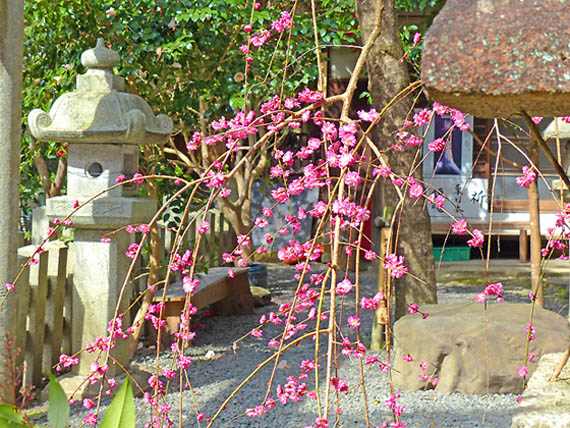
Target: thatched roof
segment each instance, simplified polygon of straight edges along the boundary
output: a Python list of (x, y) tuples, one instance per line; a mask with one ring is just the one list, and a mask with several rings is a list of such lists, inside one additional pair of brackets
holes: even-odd
[(480, 117), (511, 117), (524, 109), (530, 116), (570, 116), (570, 0), (447, 0), (446, 4), (434, 21), (425, 38), (422, 65), (422, 80), (430, 96), (441, 103)]

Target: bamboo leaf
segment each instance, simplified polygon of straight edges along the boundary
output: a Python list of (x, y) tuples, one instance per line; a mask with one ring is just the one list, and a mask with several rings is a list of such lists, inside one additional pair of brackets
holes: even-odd
[(100, 428), (135, 428), (135, 412), (133, 392), (129, 377), (127, 377), (111, 403), (102, 421)]
[(50, 391), (49, 396), (48, 419), (49, 428), (64, 428), (68, 421), (70, 413), (70, 406), (65, 393), (53, 374), (49, 372), (49, 389)]

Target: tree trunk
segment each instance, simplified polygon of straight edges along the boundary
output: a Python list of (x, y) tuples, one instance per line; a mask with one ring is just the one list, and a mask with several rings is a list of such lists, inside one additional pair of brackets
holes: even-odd
[[(247, 198), (242, 206), (235, 209), (222, 198), (217, 198), (216, 202), (222, 211), (224, 216), (230, 224), (233, 230), (236, 235), (248, 235), (251, 229), (251, 220), (250, 211), (251, 201)], [(254, 248), (252, 244), (239, 247), (243, 252), (241, 257), (247, 259), (253, 254)], [(241, 209), (241, 213), (237, 211)], [(237, 243), (233, 243), (237, 246)]]
[[(396, 227), (399, 223), (397, 254), (404, 256), (406, 265), (411, 273), (425, 281), (425, 284), (407, 275), (395, 281), (396, 311), (396, 319), (406, 314), (409, 303), (425, 304), (437, 302), (434, 260), (432, 251), (431, 228), (429, 216), (421, 200), (406, 199), (403, 211), (396, 220)], [(367, 60), (368, 82), (368, 89), (372, 97), (373, 106), (379, 111), (399, 92), (410, 84), (406, 63), (400, 63), (403, 53), (399, 35), (394, 0), (385, 0), (381, 34), (371, 51)], [(416, 151), (408, 148), (400, 152), (389, 150), (394, 140), (393, 132), (403, 124), (411, 106), (411, 100), (403, 100), (388, 110), (375, 128), (373, 137), (380, 149), (385, 150), (389, 165), (394, 173), (408, 176)], [(372, 204), (372, 219), (382, 215), (383, 208), (381, 194), (386, 205), (395, 207), (399, 199), (390, 180), (383, 180), (382, 189), (377, 191)], [(358, 18), (364, 42), (372, 30), (374, 13), (378, 2), (374, 0), (356, 0)], [(373, 241), (377, 246), (380, 241), (380, 229), (374, 230)], [(416, 178), (421, 178), (421, 168), (417, 168), (415, 174)]]

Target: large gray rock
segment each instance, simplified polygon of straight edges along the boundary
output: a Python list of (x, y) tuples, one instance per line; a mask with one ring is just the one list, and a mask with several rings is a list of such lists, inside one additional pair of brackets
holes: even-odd
[(528, 387), (524, 392), (520, 404), (515, 410), (511, 428), (565, 428), (570, 427), (570, 365), (566, 365), (560, 376), (559, 381), (549, 383), (549, 379), (562, 358), (562, 353), (544, 355), (539, 362), (538, 367), (529, 382)]
[[(433, 389), (434, 385), (419, 378), (421, 374), (440, 379), (434, 390), (444, 393), (458, 392), (475, 394), (490, 393), (521, 393), (522, 381), (517, 369), (524, 364), (526, 334), (531, 305), (525, 304), (492, 303), (488, 305), (486, 329), (484, 319), (484, 308), (482, 304), (423, 305), (420, 309), (430, 316), (423, 320), (421, 314), (407, 315), (396, 322), (394, 328), (395, 357), (394, 366), (394, 383), (397, 388), (410, 390)], [(534, 310), (533, 322), (536, 332), (536, 340), (530, 342), (530, 352), (536, 355), (533, 361), (528, 364), (529, 376), (535, 371), (538, 361), (543, 354), (564, 351), (570, 342), (570, 327), (567, 320), (556, 314), (536, 306)], [(415, 360), (409, 363), (401, 357), (408, 353)], [(428, 364), (425, 371), (421, 371), (419, 364), (422, 360)]]

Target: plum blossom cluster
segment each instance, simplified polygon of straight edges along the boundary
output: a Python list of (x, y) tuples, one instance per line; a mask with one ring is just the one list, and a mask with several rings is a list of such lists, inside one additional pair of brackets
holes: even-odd
[(390, 254), (386, 256), (384, 263), (384, 268), (390, 271), (390, 275), (394, 278), (400, 278), (408, 272), (408, 268), (404, 264), (404, 260), (405, 260), (403, 256), (398, 256), (395, 254)]
[(528, 186), (536, 180), (537, 176), (537, 175), (533, 168), (528, 166), (524, 166), (523, 165), (522, 170), (523, 175), (516, 178), (516, 181), (519, 186), (527, 188)]
[[(554, 239), (551, 235), (551, 237), (546, 245), (547, 246), (541, 249), (541, 255), (544, 257), (549, 257), (557, 250), (562, 252), (559, 257), (559, 259), (564, 260), (568, 260), (568, 255), (563, 251), (567, 248), (567, 244), (558, 239)], [(552, 232), (549, 233), (552, 235)]]
[[(354, 197), (366, 183), (359, 167), (371, 161), (358, 148), (360, 124), (377, 122), (381, 115), (374, 109), (358, 112), (358, 121), (339, 123), (327, 118), (316, 108), (323, 99), (321, 92), (306, 88), (293, 96), (275, 96), (262, 105), (260, 110), (240, 111), (232, 118), (222, 117), (212, 122), (207, 135), (196, 131), (187, 143), (187, 151), (199, 153), (205, 147), (221, 148), (230, 158), (243, 149), (250, 137), (259, 136), (261, 128), (270, 132), (297, 128), (309, 123), (319, 128), (321, 137), (311, 137), (295, 152), (275, 147), (269, 176), (280, 184), (270, 191), (275, 204), (285, 204), (305, 191), (330, 186), (341, 176), (350, 196), (331, 196), (330, 203), (318, 201), (309, 209), (287, 214), (284, 225), (276, 232), (281, 235), (296, 234), (301, 230), (301, 222), (309, 216), (325, 221), (328, 213), (331, 226), (339, 225), (344, 232), (359, 229), (371, 216), (369, 208)], [(322, 246), (290, 239), (288, 245), (278, 251), (279, 260), (295, 263), (296, 277), (300, 282), (293, 303), (282, 303), (278, 311), (262, 315), (258, 326), (251, 331), (252, 336), (259, 338), (264, 336), (263, 326), (283, 326), (282, 334), (268, 340), (268, 346), (274, 348), (320, 320), (326, 320), (330, 314), (315, 307), (321, 296), (319, 289), (325, 290), (325, 274), (311, 274), (311, 262), (319, 260), (324, 250)], [(318, 365), (318, 360), (303, 360), (300, 375), (287, 377), (287, 381), (272, 390), (274, 395), (264, 400), (262, 404), (247, 408), (245, 414), (250, 417), (260, 417), (280, 403), (298, 402), (305, 397), (316, 400), (316, 393), (303, 382)], [(397, 132), (397, 142), (391, 147), (395, 150), (421, 147), (422, 139), (411, 129), (428, 125), (434, 115), (449, 115), (457, 129), (466, 130), (470, 128), (462, 112), (435, 103), (432, 110), (421, 110)], [(175, 370), (164, 369), (162, 378), (156, 375), (147, 380), (154, 393), (145, 393), (145, 400), (153, 409), (153, 419), (146, 427), (173, 426), (168, 415), (171, 409), (165, 399), (166, 387), (164, 378), (171, 380), (176, 376)], [(283, 11), (278, 19), (271, 23), (271, 27), (254, 31), (251, 24), (245, 25), (244, 30), (248, 35), (248, 43), (239, 47), (248, 65), (253, 61), (252, 50), (261, 47), (273, 37), (293, 28), (294, 20), (289, 12)], [(178, 341), (171, 346), (176, 369), (187, 370), (192, 364), (191, 358), (184, 353), (184, 346), (195, 338), (190, 323), (197, 310), (189, 301), (181, 312), (179, 330), (174, 334)], [(197, 256), (190, 250), (182, 254), (173, 253), (167, 268), (182, 275), (183, 291), (191, 295), (201, 283), (189, 272)], [(205, 185), (215, 190), (217, 196), (228, 197), (232, 192), (226, 185), (231, 176), (224, 161), (215, 160), (202, 178)], [(340, 345), (342, 355), (362, 360), (368, 365), (377, 365), (380, 371), (390, 371), (391, 363), (368, 355), (365, 345), (356, 339), (345, 336)], [(387, 166), (370, 164), (373, 177), (391, 178), (396, 186), (406, 186), (410, 198), (417, 199), (424, 197), (424, 186), (412, 177), (396, 177)], [(133, 330), (123, 328), (122, 315), (110, 321), (108, 339), (100, 338), (88, 347), (88, 352), (105, 351), (114, 346), (113, 339), (126, 338)], [(252, 241), (250, 231), (237, 235), (237, 249), (223, 255), (224, 261), (246, 267)], [(394, 278), (400, 278), (408, 272), (403, 255), (388, 254), (382, 264)], [(150, 305), (144, 318), (158, 331), (167, 323), (161, 316), (165, 306), (159, 303)], [(404, 408), (396, 402), (400, 394), (394, 394), (384, 402), (394, 414), (397, 421), (383, 427), (406, 427), (399, 420)], [(374, 297), (361, 297), (361, 309), (374, 310), (387, 302), (383, 292), (378, 292)], [(350, 294), (357, 285), (346, 277), (336, 283), (332, 282), (330, 290), (341, 296)], [(265, 206), (260, 216), (253, 220), (254, 228), (265, 229), (274, 213)], [(334, 376), (330, 380), (331, 387), (340, 394), (349, 390), (347, 380)], [(439, 209), (443, 209), (445, 197), (433, 194), (425, 198)], [(58, 368), (77, 364), (77, 357), (62, 355)], [(96, 364), (92, 369), (93, 379), (106, 375), (107, 367)], [(446, 140), (442, 138), (430, 144), (429, 150), (438, 151), (445, 149)], [(482, 246), (482, 233), (474, 229), (470, 246)], [(354, 330), (360, 326), (360, 317), (351, 314), (345, 321)], [(454, 232), (461, 234), (468, 232), (465, 220), (454, 223)], [(128, 257), (135, 258), (140, 252), (139, 244), (131, 244), (126, 253)], [(204, 219), (197, 226), (198, 234), (206, 234), (212, 226)], [(313, 427), (325, 428), (330, 425), (328, 419), (316, 417)], [(147, 225), (126, 227), (129, 233), (150, 231)], [(501, 297), (500, 283), (493, 289), (487, 287), (486, 294)], [(298, 159), (306, 161), (302, 171), (291, 171)], [(373, 250), (364, 252), (366, 259), (373, 260), (378, 257)], [(96, 416), (90, 412), (84, 422), (95, 425)], [(351, 239), (346, 248), (347, 255), (352, 256), (351, 245), (359, 243)], [(419, 312), (418, 304), (412, 303), (408, 309), (410, 313)], [(266, 233), (265, 241), (269, 246), (276, 237)], [(331, 177), (330, 168), (341, 169), (338, 177)], [(311, 163), (308, 158), (317, 153), (323, 158)], [(136, 183), (145, 182), (140, 173), (133, 175)], [(84, 401), (84, 408), (93, 409), (94, 402)], [(414, 38), (414, 47), (420, 42), (419, 32)], [(197, 422), (204, 420), (204, 414), (197, 413)], [(261, 246), (256, 252), (264, 253), (267, 247)], [(420, 367), (424, 376), (426, 367), (423, 361)], [(434, 386), (438, 380), (427, 378)], [(128, 179), (121, 175), (117, 183)], [(259, 9), (260, 3), (254, 3), (254, 10)], [(342, 413), (342, 408), (336, 408), (336, 414)], [(300, 278), (311, 277), (303, 283)]]
[(115, 339), (121, 338), (122, 339), (127, 339), (129, 334), (133, 334), (133, 328), (129, 327), (123, 330), (123, 320), (124, 314), (120, 314), (115, 318), (110, 320), (108, 324), (108, 332), (110, 336)]
[(115, 180), (116, 184), (122, 183), (128, 180), (133, 180), (134, 183), (139, 184), (143, 184), (144, 182), (143, 174), (136, 172), (130, 178), (123, 174), (120, 174)]
[(473, 237), (467, 241), (467, 243), (470, 247), (477, 248), (482, 246), (484, 241), (484, 236), (482, 232), (478, 229), (473, 229), (472, 233)]
[(337, 216), (331, 220), (333, 224), (340, 220), (340, 228), (344, 229), (348, 227), (358, 228), (360, 224), (370, 218), (370, 211), (347, 198), (343, 200), (335, 200), (332, 205), (332, 213)]
[(496, 283), (488, 284), (485, 288), (485, 290), (477, 294), (476, 301), (480, 303), (483, 303), (487, 301), (488, 296), (496, 296), (496, 302), (503, 302), (504, 300), (502, 293), (503, 293), (503, 286), (501, 282)]
[(298, 243), (295, 239), (289, 240), (289, 245), (284, 247), (279, 250), (277, 255), (279, 259), (288, 263), (304, 260), (308, 260), (315, 261), (320, 259), (324, 251), (323, 247), (318, 245), (313, 247), (313, 241), (308, 241), (303, 244)]
[[(253, 28), (251, 24), (248, 24), (243, 28), (246, 33), (250, 34), (248, 44), (241, 45), (239, 49), (245, 55), (245, 60), (248, 64), (254, 61), (251, 55), (250, 45), (260, 49), (271, 37), (271, 31), (265, 28), (260, 30), (253, 34), (252, 35)], [(271, 28), (276, 34), (282, 33), (287, 29), (291, 29), (294, 25), (293, 19), (289, 12), (283, 11), (278, 19), (272, 22)], [(255, 11), (259, 9), (259, 7), (255, 7)], [(261, 3), (255, 3), (256, 6)]]
[[(431, 122), (434, 114), (445, 117), (449, 117), (453, 123), (453, 127), (465, 132), (470, 129), (470, 124), (466, 122), (465, 116), (461, 111), (439, 104), (438, 102), (434, 102), (432, 109), (424, 108), (413, 115), (413, 120), (405, 121), (401, 129), (396, 132), (397, 142), (392, 145), (393, 150), (401, 150), (405, 147), (412, 147), (421, 146), (422, 139), (413, 128), (418, 128), (426, 126)], [(438, 152), (444, 149), (447, 143), (448, 137), (444, 137), (436, 139), (428, 144), (428, 149), (433, 152)], [(450, 136), (452, 130), (450, 130), (446, 136)]]
[(433, 387), (437, 386), (438, 382), (438, 378), (429, 376), (426, 371), (427, 371), (427, 364), (424, 360), (419, 363), (420, 374), (417, 376), (424, 381), (425, 381)]

